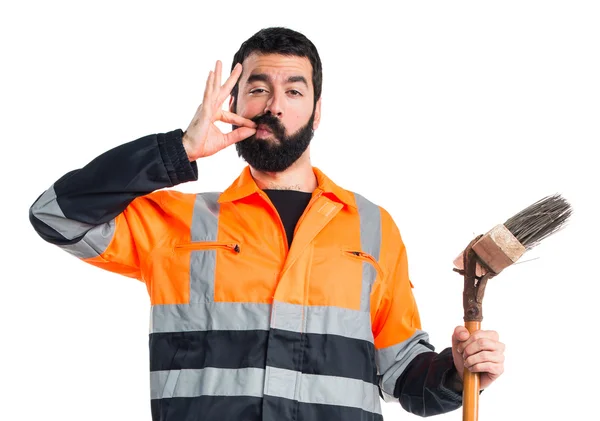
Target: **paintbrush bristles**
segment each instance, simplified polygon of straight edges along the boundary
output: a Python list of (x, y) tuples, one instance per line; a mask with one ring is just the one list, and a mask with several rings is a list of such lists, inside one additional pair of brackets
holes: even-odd
[(507, 220), (504, 224), (510, 231), (526, 249), (531, 249), (541, 242), (542, 240), (563, 228), (565, 223), (572, 213), (571, 205), (563, 198), (560, 195), (556, 194), (544, 198), (526, 208)]

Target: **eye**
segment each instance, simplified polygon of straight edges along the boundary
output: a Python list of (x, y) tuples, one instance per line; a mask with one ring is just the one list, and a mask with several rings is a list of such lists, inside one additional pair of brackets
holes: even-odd
[(257, 89), (252, 89), (250, 92), (250, 94), (259, 94), (267, 92), (265, 89), (261, 88), (255, 88)]
[(291, 91), (287, 91), (293, 95), (291, 96), (302, 96), (302, 95), (299, 91), (295, 90), (289, 90)]

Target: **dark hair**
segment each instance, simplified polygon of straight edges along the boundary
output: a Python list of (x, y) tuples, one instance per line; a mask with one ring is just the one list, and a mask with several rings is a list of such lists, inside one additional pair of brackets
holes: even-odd
[[(263, 28), (241, 44), (239, 50), (235, 53), (232, 64), (231, 71), (237, 63), (242, 63), (251, 53), (274, 54), (278, 54), (290, 56), (304, 57), (308, 58), (312, 66), (312, 79), (314, 90), (314, 103), (320, 98), (322, 89), (322, 67), (320, 58), (317, 50), (314, 44), (304, 35), (296, 31), (287, 28), (279, 27)], [(237, 82), (231, 93), (235, 105), (237, 102), (237, 98), (239, 86)]]

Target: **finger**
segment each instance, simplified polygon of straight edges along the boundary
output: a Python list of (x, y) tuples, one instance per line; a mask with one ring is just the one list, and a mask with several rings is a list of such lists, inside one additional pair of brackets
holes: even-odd
[(476, 354), (470, 356), (464, 360), (464, 367), (468, 368), (479, 364), (486, 363), (503, 363), (505, 360), (505, 355), (501, 352), (483, 351)]
[(249, 137), (256, 133), (256, 129), (245, 127), (241, 127), (233, 131), (224, 135), (225, 141), (227, 146), (236, 143)]
[(480, 332), (481, 336), (487, 338), (491, 339), (495, 341), (499, 341), (499, 335), (496, 331), (492, 330), (481, 330)]
[(214, 85), (213, 87), (214, 91), (212, 92), (219, 92), (221, 86), (222, 66), (222, 62), (219, 60), (216, 61), (215, 70), (215, 76)]
[(212, 96), (212, 88), (214, 80), (214, 75), (213, 71), (210, 71), (206, 83), (203, 103), (206, 104), (210, 103)]
[(478, 330), (474, 332), (473, 331), (472, 335), (475, 340), (482, 338), (486, 338), (491, 339), (495, 341), (499, 341), (499, 336), (497, 332), (493, 330)]
[(504, 371), (504, 365), (501, 363), (483, 362), (485, 363), (479, 363), (474, 365), (466, 368), (471, 372), (476, 373), (488, 373), (493, 377), (497, 377), (501, 375)]
[(226, 80), (225, 84), (221, 87), (218, 100), (220, 104), (229, 96), (233, 88), (237, 82), (242, 72), (242, 65), (239, 63), (237, 63), (228, 79)]
[[(470, 346), (480, 340), (489, 339), (497, 342), (499, 339), (498, 333), (494, 331), (490, 330), (478, 330), (469, 334), (469, 336), (463, 341), (461, 337), (462, 343), (457, 345), (457, 350), (461, 353)], [(455, 332), (460, 332), (458, 326), (455, 330)]]
[(462, 353), (465, 359), (472, 355), (476, 354), (483, 351), (504, 351), (504, 344), (501, 343), (488, 338), (480, 338), (475, 341), (467, 345)]
[(245, 126), (251, 128), (255, 128), (257, 127), (256, 123), (251, 120), (247, 119), (236, 114), (228, 111), (223, 110), (221, 116), (220, 121), (231, 124), (234, 124), (238, 126)]

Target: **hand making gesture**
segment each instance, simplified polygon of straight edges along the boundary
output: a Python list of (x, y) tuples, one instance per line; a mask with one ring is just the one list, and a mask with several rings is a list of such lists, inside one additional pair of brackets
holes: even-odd
[[(223, 149), (252, 135), (256, 132), (256, 124), (252, 121), (222, 109), (222, 104), (230, 94), (242, 72), (242, 65), (238, 62), (223, 87), (221, 84), (222, 62), (217, 60), (214, 72), (210, 71), (206, 84), (203, 101), (197, 110), (183, 137), (183, 144), (190, 161), (194, 161), (202, 157), (210, 156)], [(229, 133), (222, 133), (215, 124), (216, 120), (235, 125), (240, 127)]]

